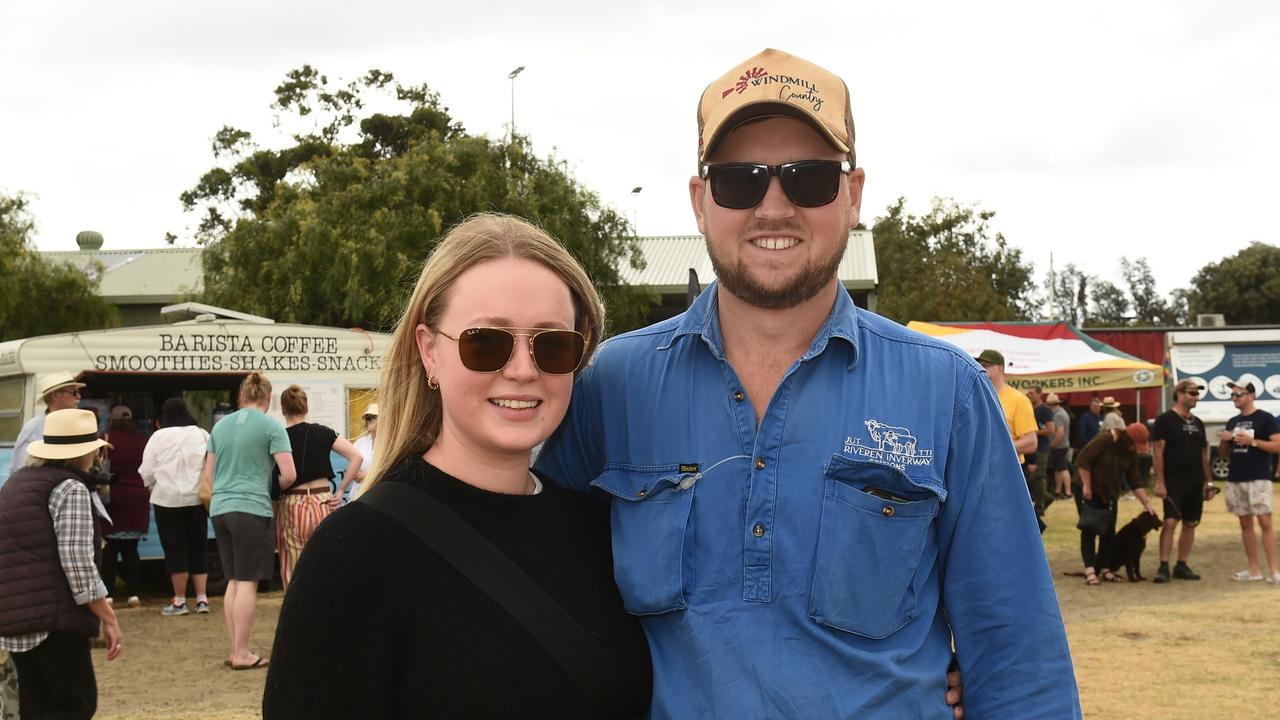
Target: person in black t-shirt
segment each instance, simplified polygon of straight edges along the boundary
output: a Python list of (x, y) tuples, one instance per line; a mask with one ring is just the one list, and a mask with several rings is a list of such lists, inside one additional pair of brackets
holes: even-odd
[[(1200, 419), (1191, 414), (1204, 387), (1190, 380), (1183, 380), (1176, 385), (1174, 392), (1174, 408), (1155, 418), (1152, 434), (1156, 497), (1164, 498), (1164, 522), (1160, 537), (1160, 565), (1154, 583), (1167, 583), (1170, 579), (1199, 580), (1199, 576), (1186, 564), (1195, 540), (1195, 530), (1201, 520), (1206, 483), (1212, 484), (1205, 427)], [(1175, 529), (1180, 521), (1183, 526), (1178, 542), (1178, 560), (1171, 574), (1168, 563), (1174, 542)]]
[(1272, 487), (1273, 455), (1280, 451), (1280, 426), (1273, 415), (1255, 407), (1255, 384), (1250, 382), (1243, 384), (1229, 383), (1233, 403), (1240, 413), (1229, 420), (1220, 435), (1219, 454), (1230, 459), (1226, 499), (1228, 509), (1239, 518), (1249, 568), (1233, 574), (1233, 579), (1239, 581), (1255, 581), (1263, 579), (1258, 561), (1253, 522), (1255, 515), (1261, 531), (1262, 542), (1269, 566), (1268, 582), (1280, 585), (1280, 571), (1277, 567), (1276, 545), (1272, 521)]
[[(308, 397), (301, 387), (294, 383), (281, 393), (280, 401), (297, 471), (297, 482), (282, 491), (274, 506), (276, 518), (276, 547), (279, 558), (282, 583), (286, 591), (299, 557), (320, 523), (341, 504), (341, 500), (364, 459), (352, 443), (327, 426), (305, 422), (309, 409)], [(331, 483), (335, 475), (330, 458), (331, 451), (339, 453), (349, 463), (341, 485), (335, 493)]]

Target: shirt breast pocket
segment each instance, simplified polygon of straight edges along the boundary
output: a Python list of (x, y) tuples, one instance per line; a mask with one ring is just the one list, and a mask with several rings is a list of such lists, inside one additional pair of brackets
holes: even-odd
[(612, 496), (611, 523), (615, 579), (628, 612), (639, 615), (659, 614), (686, 609), (693, 582), (693, 530), (691, 521), (694, 487), (683, 488), (679, 465), (666, 466), (610, 465), (590, 484)]
[(887, 638), (913, 619), (917, 608), (917, 590), (924, 577), (917, 577), (928, 547), (931, 524), (939, 509), (939, 497), (911, 483), (905, 474), (887, 465), (853, 461), (837, 456), (827, 468), (809, 613), (811, 618), (822, 625), (873, 639)]

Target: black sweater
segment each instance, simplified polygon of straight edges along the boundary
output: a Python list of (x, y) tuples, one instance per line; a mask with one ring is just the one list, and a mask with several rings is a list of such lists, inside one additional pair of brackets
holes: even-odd
[[(325, 519), (302, 553), (282, 607), (263, 700), (264, 718), (401, 718), (592, 717), (582, 693), (535, 639), (501, 608), (396, 521), (356, 502)], [(640, 625), (624, 611), (613, 580), (608, 508), (595, 499), (544, 481), (544, 492), (534, 496), (499, 495), (463, 483), (414, 456), (401, 461), (381, 482), (403, 482), (442, 501), (512, 559), (600, 641), (615, 659), (619, 673), (607, 695), (616, 699), (616, 718), (638, 718), (648, 705), (651, 689), (650, 658)]]

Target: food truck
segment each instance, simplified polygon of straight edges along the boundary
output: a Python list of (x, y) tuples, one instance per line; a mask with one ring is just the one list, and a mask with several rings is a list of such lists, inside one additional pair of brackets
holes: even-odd
[[(106, 430), (111, 406), (127, 404), (144, 435), (154, 431), (164, 399), (184, 396), (198, 423), (208, 431), (218, 418), (235, 410), (239, 384), (252, 371), (262, 372), (271, 381), (274, 395), (269, 413), (282, 420), (279, 408), (279, 392), (291, 384), (301, 385), (309, 397), (308, 421), (326, 425), (350, 439), (363, 433), (362, 414), (373, 398), (390, 335), (362, 330), (278, 323), (269, 319), (195, 303), (168, 306), (163, 311), (192, 318), (172, 324), (77, 332), (29, 338), (0, 343), (0, 485), (9, 475), (13, 446), (24, 422), (45, 409), (37, 390), (45, 375), (67, 370), (85, 384), (80, 407), (97, 412), (102, 432)], [(163, 557), (153, 523), (151, 532), (138, 548), (144, 560)], [(346, 463), (336, 452), (332, 457), (339, 482)]]

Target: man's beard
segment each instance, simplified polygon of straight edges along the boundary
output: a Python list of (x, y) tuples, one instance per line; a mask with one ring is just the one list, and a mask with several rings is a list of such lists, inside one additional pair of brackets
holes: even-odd
[[(825, 289), (836, 275), (848, 243), (847, 232), (842, 243), (838, 243), (830, 256), (825, 258), (811, 259), (791, 278), (780, 287), (770, 288), (761, 283), (745, 265), (741, 257), (735, 265), (731, 266), (717, 256), (712, 238), (708, 234), (705, 238), (708, 254), (720, 285), (738, 299), (750, 305), (767, 310), (782, 310), (795, 307), (816, 296)], [(757, 228), (751, 230), (774, 230), (791, 234), (802, 235), (797, 230), (785, 227)]]

